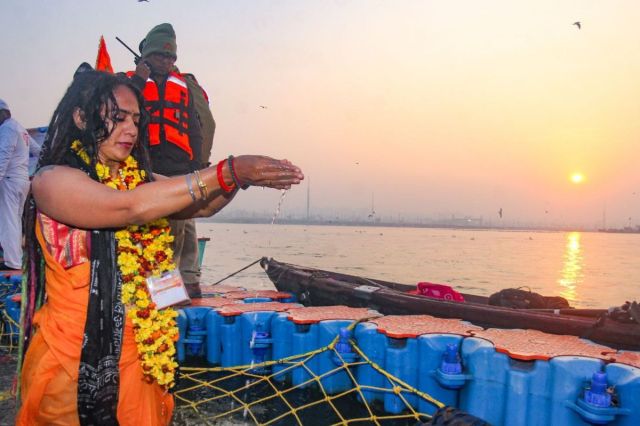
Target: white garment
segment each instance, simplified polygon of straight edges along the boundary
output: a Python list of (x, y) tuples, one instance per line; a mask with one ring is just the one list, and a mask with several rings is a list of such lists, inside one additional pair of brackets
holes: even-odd
[(22, 214), (29, 187), (28, 169), (29, 153), (29, 145), (32, 139), (21, 125), (14, 119), (8, 118), (0, 126), (0, 244), (3, 249), (4, 263), (11, 268), (18, 269), (22, 268)]

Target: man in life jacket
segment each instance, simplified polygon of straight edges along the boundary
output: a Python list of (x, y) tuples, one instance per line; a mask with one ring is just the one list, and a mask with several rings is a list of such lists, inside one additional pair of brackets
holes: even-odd
[[(128, 73), (135, 85), (139, 87), (145, 100), (145, 106), (150, 116), (149, 131), (149, 148), (153, 171), (161, 175), (170, 176), (188, 174), (202, 167), (202, 131), (194, 103), (194, 98), (184, 77), (175, 71), (177, 56), (176, 34), (171, 24), (163, 23), (151, 29), (141, 44), (141, 59), (137, 65), (135, 72)], [(174, 261), (179, 267), (184, 282), (191, 297), (200, 297), (199, 283), (200, 275), (196, 229), (194, 219), (187, 220), (170, 220), (171, 226), (174, 237)]]

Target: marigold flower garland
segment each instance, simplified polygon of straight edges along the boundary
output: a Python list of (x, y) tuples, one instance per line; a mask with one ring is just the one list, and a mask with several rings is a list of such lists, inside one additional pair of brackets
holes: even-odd
[[(175, 371), (178, 365), (175, 361), (175, 343), (178, 339), (178, 328), (175, 320), (177, 313), (172, 307), (158, 310), (152, 301), (146, 285), (146, 278), (159, 276), (168, 271), (175, 269), (171, 244), (173, 240), (167, 218), (161, 218), (144, 225), (131, 225), (114, 233), (117, 243), (117, 262), (122, 276), (122, 300), (127, 308), (127, 315), (133, 321), (136, 342), (143, 373), (149, 382), (155, 380), (167, 390), (175, 385)], [(130, 155), (120, 166), (119, 173), (116, 179), (111, 176), (109, 167), (97, 162), (96, 169), (97, 175), (102, 183), (116, 190), (131, 190), (145, 182), (145, 170), (139, 170), (137, 161)], [(90, 163), (88, 155), (79, 140), (72, 142), (72, 148), (86, 164)]]

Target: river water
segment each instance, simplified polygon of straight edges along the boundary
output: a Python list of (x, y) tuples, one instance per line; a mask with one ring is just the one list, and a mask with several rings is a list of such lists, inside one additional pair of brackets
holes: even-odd
[[(241, 224), (197, 222), (198, 235), (212, 238), (205, 252), (201, 283), (208, 284), (215, 282), (264, 256), (289, 263), (408, 284), (426, 281), (448, 284), (460, 292), (488, 295), (504, 288), (526, 286), (532, 290), (548, 296), (556, 295), (566, 297), (573, 306), (585, 308), (618, 306), (627, 300), (640, 300), (640, 234), (622, 234), (579, 232), (505, 231), (486, 230), (407, 228)], [(223, 282), (251, 288), (274, 288), (258, 264)]]

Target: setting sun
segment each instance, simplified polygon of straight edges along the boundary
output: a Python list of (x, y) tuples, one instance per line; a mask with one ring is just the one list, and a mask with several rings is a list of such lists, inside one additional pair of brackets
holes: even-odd
[(580, 173), (575, 173), (571, 175), (570, 180), (575, 184), (579, 184), (583, 182), (584, 180), (584, 175)]

